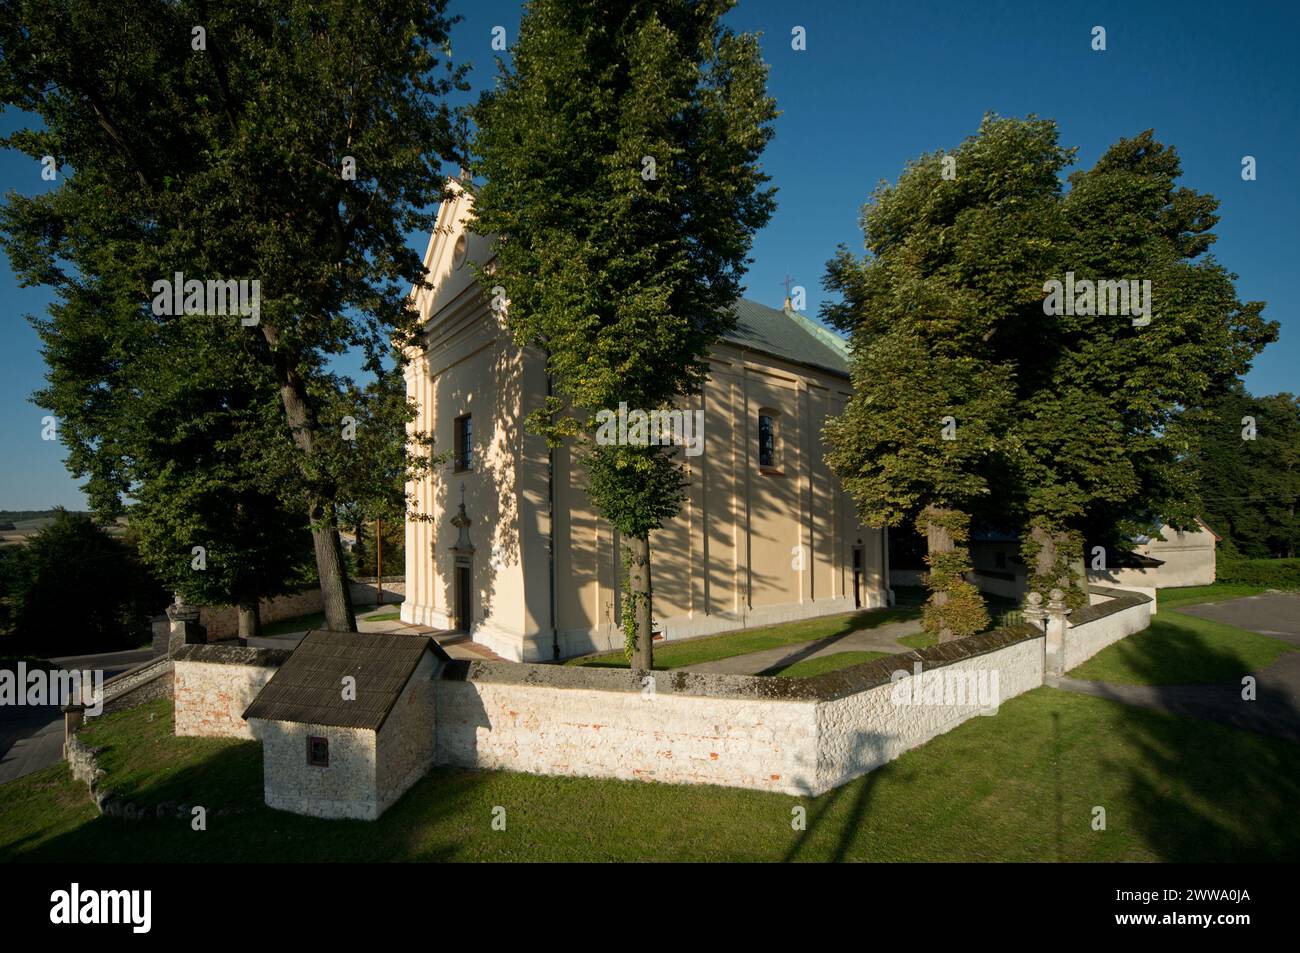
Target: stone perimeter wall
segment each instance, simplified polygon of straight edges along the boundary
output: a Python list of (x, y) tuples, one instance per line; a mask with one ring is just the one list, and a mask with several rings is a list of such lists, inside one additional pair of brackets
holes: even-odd
[[(1000, 703), (1045, 683), (1044, 634), (1030, 625), (971, 637), (803, 680), (670, 672), (655, 673), (652, 689), (622, 670), (486, 661), (452, 661), (432, 682), (437, 715), (426, 729), (436, 741), (432, 763), (548, 774), (713, 784), (803, 795), (817, 795), (887, 762), (974, 717), (995, 713), (986, 702)], [(241, 714), (287, 652), (187, 645), (176, 658), (176, 733), (254, 737)], [(1067, 669), (1149, 622), (1151, 602), (1143, 595), (1111, 589), (1084, 611), (1066, 633)], [(378, 785), (377, 810), (417, 769), (405, 754), (397, 760), (405, 766)], [(306, 728), (286, 739), (285, 758), (301, 760)], [(412, 753), (412, 725), (405, 725), (399, 747)], [(227, 659), (204, 658), (214, 652), (234, 653)], [(996, 695), (981, 698), (980, 690), (991, 691), (996, 676)]]
[(538, 684), (492, 679), (482, 666), (508, 666), (561, 672), (559, 667), (508, 663), (474, 663), (461, 679), (444, 678), (438, 689), (438, 763), (536, 773), (735, 786), (778, 791), (800, 791), (810, 783), (815, 770), (816, 718), (812, 700), (706, 697), (662, 691), (643, 692), (626, 673), (588, 670), (599, 677), (582, 686), (545, 685), (546, 671), (520, 673), (540, 679)]
[(174, 673), (175, 733), (179, 736), (197, 736), (254, 738), (253, 730), (241, 715), (291, 652), (287, 650), (210, 645), (185, 645), (173, 655)]
[(1065, 668), (1067, 672), (1084, 662), (1118, 640), (1147, 628), (1156, 607), (1156, 600), (1140, 591), (1093, 585), (1089, 587), (1090, 605), (1072, 614), (1065, 642)]

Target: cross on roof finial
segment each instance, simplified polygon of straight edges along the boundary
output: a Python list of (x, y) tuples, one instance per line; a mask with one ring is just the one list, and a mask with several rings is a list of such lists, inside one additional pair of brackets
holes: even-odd
[(786, 290), (786, 296), (790, 297), (792, 283), (793, 279), (789, 275), (788, 272), (783, 282)]

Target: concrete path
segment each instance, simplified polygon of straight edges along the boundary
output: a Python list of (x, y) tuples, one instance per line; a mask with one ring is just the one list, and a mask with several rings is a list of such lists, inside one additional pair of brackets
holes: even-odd
[[(1192, 685), (1128, 685), (1063, 678), (1056, 683), (1057, 687), (1180, 716), (1200, 718), (1263, 734), (1300, 742), (1300, 653), (1288, 653), (1256, 674), (1255, 701), (1244, 701), (1240, 681)], [(1300, 647), (1300, 594), (1272, 592), (1228, 601), (1184, 607), (1175, 611), (1259, 632)]]
[(684, 666), (681, 670), (709, 674), (730, 674), (753, 675), (767, 673), (810, 658), (818, 658), (847, 652), (870, 651), (892, 654), (909, 651), (908, 647), (899, 643), (898, 638), (922, 631), (921, 621), (917, 619), (886, 623), (869, 629), (862, 629), (805, 643), (794, 644), (713, 661)]
[[(452, 633), (426, 626), (409, 624), (398, 620), (375, 621), (359, 614), (357, 620), (358, 632), (368, 633), (416, 634), (431, 636), (453, 658), (461, 658), (473, 660), (505, 660), (484, 646), (474, 643), (469, 635), (462, 633)], [(254, 647), (294, 649), (306, 634), (305, 630), (300, 632), (287, 633), (250, 639), (249, 644)], [(384, 611), (370, 612), (369, 615), (386, 614), (400, 607), (400, 605), (384, 606)]]

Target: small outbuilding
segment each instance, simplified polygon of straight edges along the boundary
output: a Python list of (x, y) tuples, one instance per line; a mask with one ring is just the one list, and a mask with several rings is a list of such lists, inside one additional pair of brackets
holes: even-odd
[(317, 817), (376, 819), (431, 767), (435, 753), (435, 681), (449, 656), (430, 638), (416, 635), (359, 633), (314, 630), (305, 637), (242, 715), (264, 746), (264, 800), (269, 807)]
[(1196, 527), (1188, 531), (1176, 530), (1162, 522), (1153, 536), (1142, 536), (1134, 539), (1135, 546), (1131, 552), (1123, 553), (1108, 552), (1105, 570), (1089, 569), (1088, 578), (1091, 583), (1124, 587), (1155, 589), (1210, 585), (1216, 579), (1216, 545), (1222, 538), (1198, 517)]

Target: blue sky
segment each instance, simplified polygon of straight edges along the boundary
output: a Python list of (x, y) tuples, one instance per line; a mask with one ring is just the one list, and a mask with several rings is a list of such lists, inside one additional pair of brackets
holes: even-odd
[[(834, 2), (799, 4), (743, 0), (728, 18), (736, 29), (761, 32), (772, 92), (782, 113), (763, 163), (779, 190), (777, 213), (755, 242), (746, 296), (779, 306), (786, 273), (807, 290), (809, 314), (818, 312), (825, 263), (840, 243), (860, 251), (859, 209), (876, 182), (895, 179), (907, 160), (934, 149), (954, 147), (975, 130), (986, 110), (1013, 117), (1033, 113), (1058, 120), (1062, 143), (1079, 147), (1079, 166), (1088, 167), (1115, 140), (1154, 127), (1158, 138), (1179, 148), (1186, 186), (1215, 194), (1222, 201), (1214, 255), (1239, 276), (1240, 297), (1268, 301), (1266, 316), (1282, 323), (1281, 339), (1261, 356), (1246, 382), (1253, 392), (1300, 391), (1300, 295), (1294, 278), (1300, 246), (1300, 89), (1293, 46), (1300, 20), (1295, 3), (1016, 2)], [(51, 298), (43, 289), (19, 288), (4, 256), (0, 259), (0, 509), (82, 508), (85, 499), (64, 466), (62, 445), (41, 440), (41, 410), (27, 400), (45, 373), (36, 338), (23, 315), (44, 312)], [(476, 91), (492, 82), (491, 28), (502, 25), (513, 43), (522, 11), (516, 2), (451, 2), (464, 18), (452, 34), (455, 57), (474, 66), (471, 80)], [(0, 186), (31, 195), (45, 187), (37, 164), (14, 153), (0, 153)], [(1245, 183), (1240, 174), (1243, 155), (1256, 156), (1259, 178)], [(1098, 24), (1107, 30), (1107, 51), (1091, 50), (1091, 30)], [(791, 28), (806, 28), (807, 51), (791, 50)], [(0, 127), (6, 134), (20, 123), (6, 113)], [(427, 237), (411, 236), (421, 253)]]

